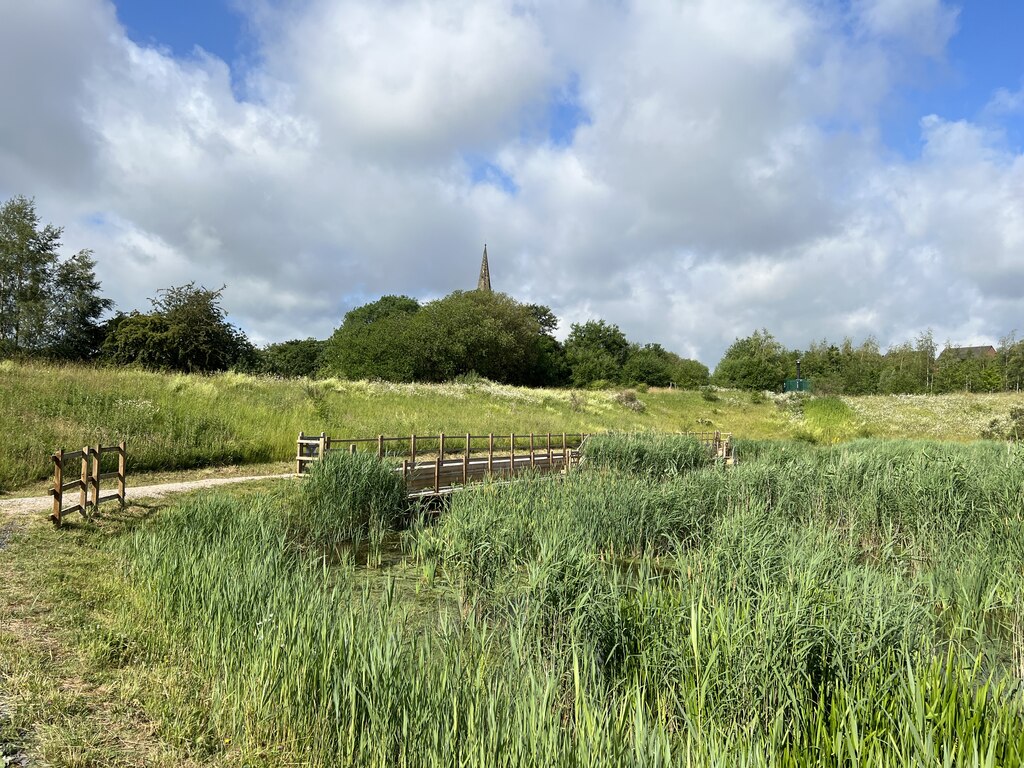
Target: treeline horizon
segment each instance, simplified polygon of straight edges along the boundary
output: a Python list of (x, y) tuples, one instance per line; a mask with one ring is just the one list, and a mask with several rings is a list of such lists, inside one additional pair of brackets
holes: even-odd
[(860, 395), (1019, 390), (1024, 376), (1024, 344), (1012, 332), (1003, 338), (993, 354), (960, 352), (948, 342), (941, 352), (930, 330), (884, 351), (872, 336), (856, 345), (849, 337), (837, 343), (822, 339), (803, 349), (787, 349), (765, 328), (733, 342), (712, 372), (700, 361), (685, 358), (657, 344), (630, 341), (617, 325), (598, 319), (572, 324), (564, 342), (554, 336), (560, 321), (546, 305), (520, 303), (508, 295), (486, 291), (458, 291), (425, 304), (407, 296), (389, 295), (349, 311), (329, 339), (296, 339), (257, 347), (230, 321), (220, 303), (225, 287), (213, 290), (191, 283), (159, 290), (149, 312), (115, 312), (113, 301), (101, 295), (91, 251), (85, 250), (63, 260), (58, 253), (62, 229), (40, 223), (32, 200), (19, 195), (0, 206), (0, 357), (133, 366), (154, 370), (202, 373), (229, 371), (287, 377), (333, 377), (401, 382), (440, 382), (481, 378), (507, 384), (536, 387), (604, 388), (636, 385), (695, 389), (709, 385), (750, 390), (781, 391), (784, 380), (796, 378), (799, 359), (802, 376), (817, 393)]

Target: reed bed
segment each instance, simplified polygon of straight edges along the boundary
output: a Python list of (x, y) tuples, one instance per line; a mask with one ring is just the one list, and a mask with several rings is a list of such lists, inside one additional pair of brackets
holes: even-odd
[(644, 466), (673, 466), (668, 457), (643, 460), (640, 473), (593, 466), (561, 481), (537, 477), (457, 494), (436, 523), (419, 514), (401, 534), (409, 560), (435, 588), (425, 598), (400, 588), (388, 567), (368, 567), (348, 550), (330, 553), (295, 532), (294, 510), (319, 504), (318, 533), (340, 541), (353, 533), (349, 484), (378, 488), (372, 472), (347, 455), (333, 469), (342, 480), (307, 486), (287, 511), (275, 497), (197, 496), (140, 528), (123, 546), (124, 575), (133, 598), (122, 608), (121, 631), (151, 655), (179, 654), (199, 685), (192, 700), (237, 763), (397, 766), (941, 765), (1014, 766), (1024, 763), (1024, 682), (1020, 668), (1024, 546), (1024, 451), (986, 444), (971, 446), (863, 441), (836, 448), (808, 448), (774, 459), (768, 446), (750, 445), (756, 457), (732, 470), (700, 466), (681, 473), (642, 470)]

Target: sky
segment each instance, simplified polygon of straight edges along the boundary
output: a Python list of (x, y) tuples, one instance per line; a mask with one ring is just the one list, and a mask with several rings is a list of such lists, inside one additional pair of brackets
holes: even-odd
[(349, 309), (390, 293), (428, 300), (475, 286), (484, 242), (495, 289), (554, 309), (564, 337), (571, 323), (599, 318), (618, 325), (633, 342), (654, 342), (713, 367), (731, 341), (764, 327), (792, 349), (816, 340), (873, 337), (885, 348), (931, 329), (938, 343), (983, 344), (1024, 329), (1024, 3), (1019, 0), (460, 0), (0, 0), (0, 197), (33, 196), (41, 220), (63, 226), (65, 253), (91, 248), (104, 291), (121, 310), (146, 309), (158, 289), (190, 282), (220, 288), (229, 318), (258, 343), (329, 335)]

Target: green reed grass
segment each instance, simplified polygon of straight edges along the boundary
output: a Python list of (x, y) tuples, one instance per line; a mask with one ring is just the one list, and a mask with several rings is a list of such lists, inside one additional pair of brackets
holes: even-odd
[[(389, 573), (324, 558), (298, 533), (277, 499), (211, 496), (190, 500), (138, 530), (122, 550), (132, 601), (122, 607), (123, 630), (151, 654), (180, 653), (204, 687), (193, 696), (219, 738), (230, 740), (242, 763), (387, 766), (932, 765), (1020, 765), (1024, 760), (1024, 683), (1018, 670), (1024, 554), (1024, 452), (999, 446), (859, 441), (841, 447), (794, 451), (774, 461), (769, 446), (757, 446), (758, 457), (732, 469), (700, 468), (661, 479), (593, 467), (568, 476), (489, 485), (457, 495), (435, 524), (415, 523), (406, 534), (418, 561), (435, 563), (438, 583), (451, 585), (442, 604), (401, 594)], [(340, 497), (338, 483), (377, 489), (374, 471), (356, 460), (314, 493), (307, 485), (288, 509)], [(339, 541), (352, 531), (352, 521), (328, 500), (316, 517), (319, 536)]]
[(708, 466), (714, 462), (710, 449), (697, 438), (685, 435), (630, 433), (610, 433), (590, 436), (584, 445), (583, 454), (586, 462), (594, 467), (629, 472), (654, 478), (668, 478), (696, 468)]

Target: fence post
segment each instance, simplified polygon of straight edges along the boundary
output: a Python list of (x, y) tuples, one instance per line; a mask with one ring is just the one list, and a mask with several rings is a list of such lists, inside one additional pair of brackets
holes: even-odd
[(297, 440), (296, 465), (296, 474), (301, 474), (303, 470), (303, 463), (301, 459), (304, 457), (304, 452), (305, 446), (303, 442), (305, 437), (303, 431), (300, 431)]
[(87, 504), (88, 506), (88, 478), (89, 458), (91, 451), (89, 446), (82, 447), (80, 490), (79, 494), (80, 502), (80, 513), (88, 519)]
[(94, 449), (91, 466), (92, 470), (92, 475), (91, 480), (93, 496), (92, 506), (93, 512), (97, 512), (100, 496), (100, 484), (102, 444), (98, 442)]
[(463, 464), (463, 483), (465, 486), (468, 482), (471, 445), (471, 433), (466, 433), (466, 446)]
[(510, 439), (510, 472), (509, 476), (510, 478), (514, 476), (515, 466), (515, 434), (511, 432)]
[(410, 435), (410, 443), (411, 463), (414, 468), (416, 463), (417, 442), (415, 434)]
[(531, 432), (530, 437), (530, 464), (531, 468), (535, 467), (535, 448), (534, 433)]
[(382, 459), (384, 455), (384, 439), (383, 435), (378, 435), (378, 450), (377, 448), (378, 455), (378, 459)]
[(445, 436), (443, 432), (439, 436), (439, 450), (438, 455), (443, 462), (445, 451)]
[(440, 478), (441, 474), (442, 460), (440, 456), (438, 456), (435, 462), (434, 485), (435, 494), (439, 494), (440, 488)]
[(489, 476), (493, 470), (493, 460), (494, 438), (493, 432), (488, 434), (488, 461), (487, 468)]
[(64, 451), (62, 448), (52, 455), (54, 466), (53, 512), (50, 519), (59, 527), (61, 524), (61, 515), (63, 491), (62, 492), (63, 478), (63, 457)]
[(126, 441), (122, 440), (118, 446), (118, 493), (121, 509), (124, 509), (126, 502)]
[(562, 455), (563, 469), (567, 471), (569, 462), (567, 444), (567, 436), (564, 431), (562, 434)]
[(325, 457), (327, 450), (327, 438), (325, 432), (321, 432), (319, 439), (317, 450), (318, 450), (318, 459), (322, 461)]
[(549, 432), (546, 437), (547, 459), (548, 467), (550, 471), (552, 463), (552, 454), (551, 437), (551, 433)]

